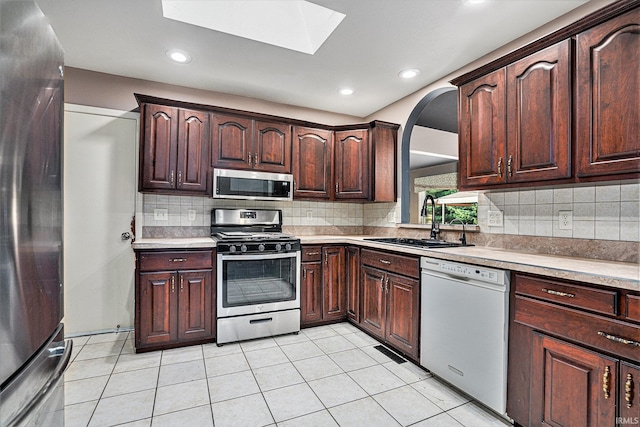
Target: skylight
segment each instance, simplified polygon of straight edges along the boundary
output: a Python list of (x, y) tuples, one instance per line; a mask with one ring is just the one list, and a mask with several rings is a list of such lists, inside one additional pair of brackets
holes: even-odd
[(302, 0), (217, 0), (213, 1), (191, 0), (162, 0), (163, 16), (167, 18), (253, 40), (313, 55), (337, 27), (346, 15), (324, 7)]

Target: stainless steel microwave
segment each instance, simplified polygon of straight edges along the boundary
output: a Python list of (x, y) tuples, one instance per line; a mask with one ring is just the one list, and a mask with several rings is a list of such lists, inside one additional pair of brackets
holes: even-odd
[(250, 171), (218, 169), (214, 169), (213, 174), (213, 198), (243, 199), (246, 200), (260, 200), (293, 201), (293, 176), (290, 174), (284, 174)]

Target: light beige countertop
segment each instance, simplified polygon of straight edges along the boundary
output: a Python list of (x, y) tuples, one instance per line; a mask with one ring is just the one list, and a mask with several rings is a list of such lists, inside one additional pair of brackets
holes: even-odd
[[(441, 259), (501, 269), (540, 275), (555, 278), (573, 280), (586, 283), (630, 290), (640, 291), (640, 265), (636, 264), (592, 259), (518, 252), (502, 249), (479, 246), (449, 248), (421, 249), (364, 240), (369, 236), (340, 236), (320, 235), (318, 236), (300, 236), (301, 244), (356, 244), (361, 246)], [(174, 249), (207, 248), (215, 247), (217, 241), (211, 237), (192, 238), (140, 239), (133, 243), (134, 249)]]

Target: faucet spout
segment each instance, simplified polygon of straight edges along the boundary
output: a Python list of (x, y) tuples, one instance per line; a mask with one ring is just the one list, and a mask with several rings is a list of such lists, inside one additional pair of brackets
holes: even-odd
[(437, 239), (437, 236), (440, 232), (438, 223), (436, 221), (436, 215), (435, 208), (436, 210), (435, 200), (432, 195), (427, 195), (424, 202), (423, 207), (423, 212), (426, 217), (426, 208), (428, 201), (431, 204), (432, 216), (430, 239)]

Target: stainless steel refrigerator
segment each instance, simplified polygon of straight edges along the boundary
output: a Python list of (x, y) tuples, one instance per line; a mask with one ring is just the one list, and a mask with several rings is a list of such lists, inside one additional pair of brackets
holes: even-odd
[(60, 426), (64, 424), (64, 390), (63, 373), (69, 361), (72, 344), (63, 340), (62, 237), (62, 144), (63, 92), (63, 51), (45, 17), (33, 0), (0, 0), (0, 426)]

